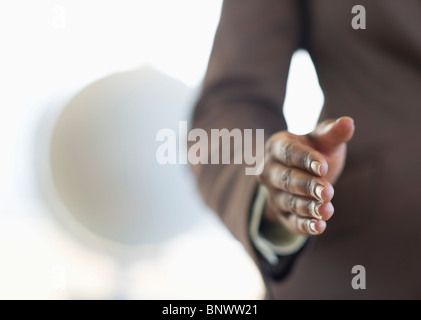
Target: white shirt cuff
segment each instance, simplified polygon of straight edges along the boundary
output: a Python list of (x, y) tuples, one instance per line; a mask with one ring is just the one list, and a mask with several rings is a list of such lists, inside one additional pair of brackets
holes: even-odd
[(265, 186), (259, 184), (256, 197), (252, 207), (251, 218), (249, 229), (250, 238), (255, 247), (266, 260), (272, 265), (276, 265), (279, 261), (279, 255), (290, 255), (295, 253), (300, 250), (308, 239), (307, 237), (293, 233), (286, 228), (281, 222), (271, 224), (262, 231), (260, 229), (260, 225), (267, 197), (268, 192)]

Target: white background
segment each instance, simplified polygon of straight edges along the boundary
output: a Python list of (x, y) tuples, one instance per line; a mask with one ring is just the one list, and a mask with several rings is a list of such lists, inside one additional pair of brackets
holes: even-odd
[[(149, 65), (185, 84), (193, 90), (198, 87), (204, 75), (221, 6), (221, 0), (124, 0), (114, 1), (84, 0), (38, 1), (19, 0), (1, 2), (0, 7), (0, 274), (0, 298), (241, 298), (262, 298), (263, 288), (257, 271), (241, 248), (212, 215), (204, 214), (202, 221), (194, 228), (163, 244), (140, 248), (139, 259), (130, 265), (123, 278), (116, 262), (106, 254), (89, 249), (58, 227), (48, 213), (35, 183), (33, 162), (35, 132), (41, 118), (46, 112), (46, 101), (60, 93), (80, 88), (104, 76)], [(295, 56), (289, 81), (285, 109), (290, 131), (300, 134), (307, 132), (315, 125), (323, 100), (311, 62), (306, 53), (300, 52)], [(298, 122), (298, 116), (303, 114), (307, 116)]]

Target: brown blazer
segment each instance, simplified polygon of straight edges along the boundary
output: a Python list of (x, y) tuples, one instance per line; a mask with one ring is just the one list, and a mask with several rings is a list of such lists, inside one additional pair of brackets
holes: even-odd
[[(346, 167), (335, 187), (335, 216), (329, 221), (326, 233), (311, 240), (303, 251), (296, 255), (281, 258), (279, 266), (273, 267), (264, 261), (253, 247), (248, 236), (248, 225), (250, 210), (257, 184), (254, 176), (246, 176), (242, 165), (200, 165), (193, 168), (205, 201), (217, 212), (236, 238), (241, 241), (261, 270), (271, 297), (278, 299), (322, 299), (421, 298), (421, 7), (421, 0), (325, 0), (309, 1), (287, 0), (225, 0), (202, 92), (194, 113), (193, 126), (206, 129), (216, 128), (265, 129), (265, 138), (277, 131), (286, 129), (282, 108), (291, 55), (299, 48), (306, 48), (313, 59), (325, 97), (325, 103), (321, 118), (335, 118), (345, 115), (353, 117), (356, 125), (355, 135), (349, 145)], [(364, 30), (354, 30), (351, 25), (352, 16), (351, 10), (354, 5), (363, 5), (366, 9), (368, 27)], [(352, 276), (351, 270), (354, 265), (363, 265), (367, 272), (367, 290), (354, 290), (351, 285)]]

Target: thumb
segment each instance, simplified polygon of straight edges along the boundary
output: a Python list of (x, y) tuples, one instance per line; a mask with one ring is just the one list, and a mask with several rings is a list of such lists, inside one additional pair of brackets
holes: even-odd
[(339, 147), (344, 143), (348, 142), (352, 137), (354, 133), (355, 128), (353, 119), (349, 117), (340, 117), (336, 121), (331, 119), (324, 121), (317, 126), (314, 131), (309, 134), (310, 138), (315, 145), (318, 150), (324, 153), (333, 153)]

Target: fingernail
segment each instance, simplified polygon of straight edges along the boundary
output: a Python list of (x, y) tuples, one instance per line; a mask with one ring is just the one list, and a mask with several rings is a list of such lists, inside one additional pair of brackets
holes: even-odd
[(322, 217), (319, 212), (319, 208), (322, 204), (323, 203), (318, 203), (313, 201), (312, 204), (313, 202), (312, 212), (312, 216), (320, 220), (321, 218), (322, 220)]
[(314, 234), (318, 234), (318, 233), (315, 226), (316, 226), (316, 221), (312, 220), (309, 224), (309, 227), (310, 231)]
[(315, 188), (314, 192), (316, 196), (317, 197), (322, 201), (324, 201), (322, 197), (322, 193), (324, 190), (325, 189), (323, 185), (317, 184), (317, 186)]
[(321, 168), (322, 164), (318, 161), (314, 160), (312, 161), (310, 166), (312, 171), (316, 174), (320, 176), (322, 175), (321, 170)]

